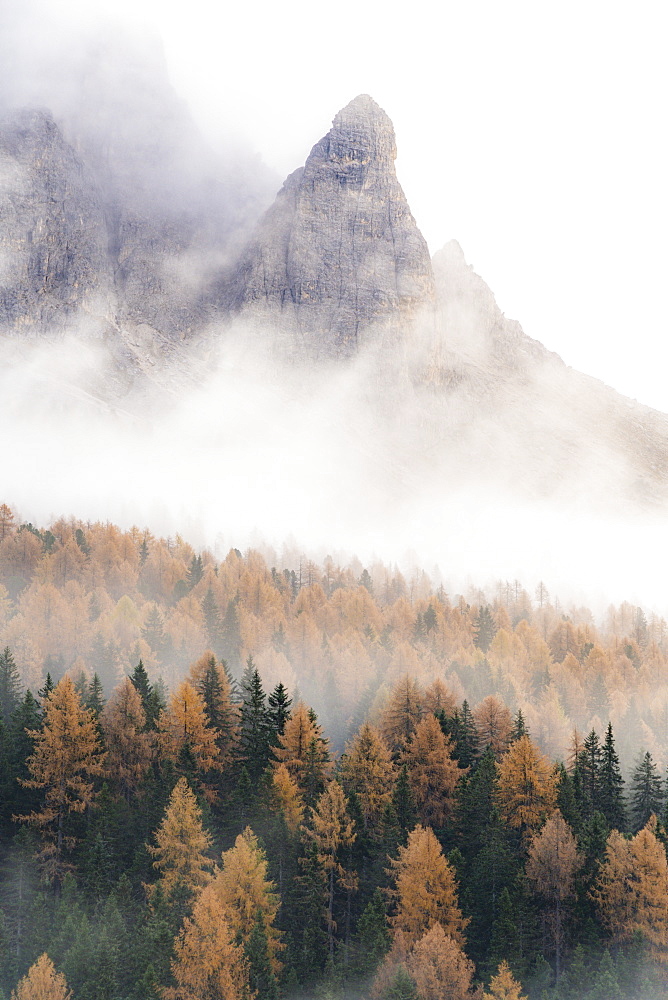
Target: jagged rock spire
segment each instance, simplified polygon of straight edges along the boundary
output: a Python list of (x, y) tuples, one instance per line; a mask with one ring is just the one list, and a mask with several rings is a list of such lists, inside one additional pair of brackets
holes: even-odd
[(314, 354), (350, 353), (373, 327), (405, 323), (413, 310), (433, 297), (433, 277), (428, 248), (414, 221), (395, 172), (396, 142), (391, 120), (371, 97), (360, 94), (335, 116), (331, 130), (313, 147), (304, 167), (291, 175), (260, 224), (227, 291), (227, 303), (238, 309), (252, 307), (273, 322), (298, 334), (302, 346)]

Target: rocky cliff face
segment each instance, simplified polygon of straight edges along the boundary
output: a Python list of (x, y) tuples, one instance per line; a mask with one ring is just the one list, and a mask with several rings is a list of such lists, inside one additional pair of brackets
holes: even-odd
[(225, 306), (234, 310), (246, 309), (298, 335), (300, 346), (311, 353), (340, 355), (354, 351), (374, 327), (390, 325), (397, 329), (407, 324), (416, 309), (433, 299), (433, 275), (427, 246), (414, 221), (395, 172), (396, 147), (393, 126), (386, 113), (367, 95), (358, 96), (336, 115), (330, 132), (313, 147), (304, 167), (289, 176), (271, 209), (265, 214), (224, 295)]
[(24, 110), (5, 118), (0, 124), (0, 327), (18, 333), (58, 331), (78, 317), (84, 317), (90, 326), (102, 328), (113, 309), (113, 276), (108, 254), (108, 235), (100, 195), (92, 177), (63, 136), (49, 113), (42, 110)]

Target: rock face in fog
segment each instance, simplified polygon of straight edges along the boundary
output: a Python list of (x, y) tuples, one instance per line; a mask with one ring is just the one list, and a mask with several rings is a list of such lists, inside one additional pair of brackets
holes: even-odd
[(226, 305), (234, 310), (244, 309), (298, 335), (298, 345), (314, 355), (345, 355), (354, 351), (374, 327), (389, 325), (397, 330), (409, 322), (416, 309), (433, 299), (433, 274), (427, 245), (416, 225), (395, 173), (396, 141), (390, 117), (367, 94), (355, 98), (335, 116), (331, 130), (313, 148), (304, 166), (289, 176), (271, 209), (266, 213), (225, 294)]
[[(436, 321), (410, 356), (411, 400), (403, 414), (398, 409), (395, 420), (410, 419), (421, 426), (420, 447), (413, 441), (399, 460), (412, 474), (444, 484), (454, 482), (465, 488), (469, 477), (471, 489), (500, 487), (525, 499), (556, 496), (568, 503), (577, 497), (602, 510), (664, 507), (668, 501), (668, 416), (626, 398), (596, 379), (567, 367), (559, 357), (525, 334), (518, 323), (503, 316), (490, 289), (466, 262), (458, 244), (454, 240), (435, 255)], [(428, 455), (428, 462), (419, 470), (416, 454)]]
[[(228, 257), (237, 232), (255, 221), (269, 199), (268, 172), (254, 163), (244, 149), (230, 151), (230, 157), (215, 156), (206, 146), (187, 109), (172, 90), (160, 46), (112, 28), (73, 43), (70, 51), (41, 52), (41, 63), (30, 72), (22, 66), (33, 54), (5, 52), (0, 68), (0, 102), (26, 106), (0, 114), (0, 330), (11, 335), (61, 336), (64, 332), (102, 330), (128, 380), (139, 372), (158, 378), (165, 364), (178, 367), (181, 345), (199, 334), (213, 317), (208, 287), (223, 258)], [(49, 101), (49, 111), (35, 110), (35, 106)]]
[(23, 110), (0, 121), (0, 325), (20, 333), (59, 328), (82, 317), (100, 328), (112, 310), (113, 276), (108, 253), (108, 236), (100, 194), (90, 173), (61, 134), (50, 113), (43, 110)]

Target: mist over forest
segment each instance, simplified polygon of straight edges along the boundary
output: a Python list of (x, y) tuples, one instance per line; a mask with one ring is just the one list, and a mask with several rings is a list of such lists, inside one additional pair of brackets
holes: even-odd
[(390, 114), (368, 94), (343, 94), (328, 129), (283, 182), (220, 113), (219, 140), (212, 144), (173, 85), (159, 39), (90, 10), (62, 22), (44, 0), (32, 2), (4, 13), (0, 42), (0, 637), (0, 1000), (65, 1000), (657, 1000), (668, 995), (668, 609), (663, 570), (668, 490), (668, 417), (571, 368), (505, 314), (454, 238), (432, 257), (396, 174), (397, 140)]

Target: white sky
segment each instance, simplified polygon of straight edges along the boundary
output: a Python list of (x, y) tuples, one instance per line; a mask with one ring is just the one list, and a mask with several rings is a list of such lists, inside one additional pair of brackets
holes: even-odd
[(384, 2), (325, 4), (304, 0), (225, 4), (208, 0), (99, 0), (92, 10), (111, 9), (156, 27), (162, 36), (174, 82), (215, 144), (223, 125), (234, 125), (282, 177), (301, 164), (338, 109), (360, 92), (369, 92), (394, 120), (399, 146), (398, 172), (415, 216), (433, 252), (453, 237), (462, 243), (467, 259), (491, 286), (503, 311), (568, 363), (647, 403), (668, 412), (666, 285), (668, 270), (668, 227), (666, 111), (668, 64), (665, 53), (667, 9), (662, 2), (616, 3), (612, 0), (562, 0), (558, 3), (515, 0), (417, 0), (397, 6)]

